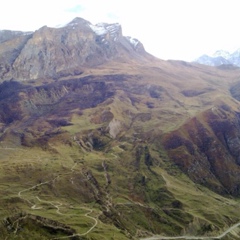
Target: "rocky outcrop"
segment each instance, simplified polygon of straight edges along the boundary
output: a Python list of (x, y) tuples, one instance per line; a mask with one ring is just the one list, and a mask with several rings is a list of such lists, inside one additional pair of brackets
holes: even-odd
[(121, 130), (121, 122), (119, 120), (115, 119), (114, 119), (109, 123), (108, 127), (110, 136), (113, 138), (116, 138), (117, 134), (119, 134)]
[(0, 39), (1, 37), (2, 41), (0, 44), (0, 80), (8, 79), (12, 79), (14, 74), (13, 75), (14, 70), (13, 65), (18, 56), (20, 55), (22, 50), (32, 36), (31, 32), (30, 34), (11, 34), (11, 36), (5, 36), (5, 34), (4, 33), (2, 37), (0, 33)]

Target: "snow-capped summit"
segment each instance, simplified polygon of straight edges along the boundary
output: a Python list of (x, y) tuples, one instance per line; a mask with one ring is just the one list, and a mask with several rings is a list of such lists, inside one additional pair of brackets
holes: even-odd
[(223, 50), (219, 50), (217, 51), (212, 55), (211, 56), (207, 55), (203, 55), (195, 60), (194, 62), (197, 62), (201, 64), (213, 66), (228, 65), (234, 65), (240, 67), (240, 48), (235, 51), (231, 53), (227, 51)]
[(222, 57), (226, 59), (228, 59), (230, 55), (231, 54), (227, 51), (223, 50), (218, 50), (211, 56), (214, 57)]
[(202, 55), (202, 56), (195, 60), (194, 62), (197, 62), (201, 64), (212, 66), (219, 66), (225, 64), (223, 65), (228, 65), (232, 63), (228, 61), (228, 60), (221, 56), (212, 57), (207, 55)]

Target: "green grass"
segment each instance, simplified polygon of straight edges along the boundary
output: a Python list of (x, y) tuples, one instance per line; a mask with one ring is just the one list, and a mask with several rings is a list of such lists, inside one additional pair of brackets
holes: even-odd
[[(195, 184), (169, 161), (165, 152), (154, 145), (148, 145), (149, 152), (152, 158), (153, 164), (150, 168), (146, 165), (144, 151), (136, 153), (138, 148), (145, 149), (146, 143), (119, 142), (113, 139), (111, 147), (106, 147), (104, 151), (95, 151), (84, 152), (73, 142), (72, 146), (59, 142), (51, 141), (51, 147), (57, 152), (45, 151), (39, 148), (22, 148), (10, 151), (1, 156), (0, 177), (1, 208), (0, 213), (2, 219), (20, 212), (25, 212), (37, 215), (66, 224), (81, 234), (89, 230), (94, 223), (94, 219), (84, 216), (88, 211), (84, 207), (94, 211), (89, 215), (98, 219), (98, 225), (88, 234), (83, 238), (90, 239), (128, 239), (128, 234), (139, 237), (141, 232), (171, 235), (179, 235), (183, 231), (188, 231), (194, 234), (215, 234), (220, 233), (229, 226), (238, 221), (240, 214), (237, 210), (240, 205), (235, 199), (225, 198), (199, 185)], [(83, 169), (90, 170), (98, 183), (102, 203), (98, 204), (94, 196), (97, 187), (87, 180), (83, 173)], [(102, 210), (106, 208), (100, 205), (105, 202), (110, 196), (113, 208), (111, 218), (103, 217)], [(21, 193), (22, 199), (18, 198), (18, 192), (45, 181), (51, 182)], [(105, 172), (102, 166), (103, 160), (107, 166), (107, 171), (111, 179), (111, 184), (106, 186)], [(57, 208), (50, 204), (52, 203), (61, 202), (60, 211), (63, 215), (57, 214)], [(27, 200), (43, 209), (32, 209)], [(210, 233), (206, 232), (204, 226), (214, 226)], [(116, 227), (117, 223), (126, 228), (124, 231)], [(136, 158), (139, 158), (139, 168), (135, 167)], [(175, 207), (176, 200), (180, 208)], [(27, 234), (33, 234), (29, 229)], [(42, 201), (37, 200), (37, 195)]]
[[(81, 203), (81, 197), (78, 199), (77, 193), (78, 189), (72, 189), (69, 180), (72, 176), (75, 179), (80, 176), (80, 181), (82, 177), (81, 168), (82, 163), (77, 163), (73, 173), (71, 170), (76, 161), (76, 157), (80, 159), (83, 157), (88, 161), (88, 166), (95, 165), (98, 161), (101, 165), (101, 159), (99, 162), (99, 154), (92, 152), (82, 155), (77, 151), (73, 154), (72, 149), (65, 147), (58, 148), (59, 154), (53, 155), (40, 149), (28, 149), (21, 155), (9, 153), (2, 159), (1, 172), (1, 182), (8, 182), (0, 185), (0, 192), (5, 194), (1, 201), (3, 205), (8, 204), (9, 211), (4, 207), (5, 211), (0, 213), (2, 217), (7, 217), (11, 211), (12, 215), (13, 208), (18, 212), (27, 212), (64, 223), (74, 228), (77, 232), (81, 234), (85, 232), (94, 224), (93, 220), (85, 216), (87, 210), (80, 207), (87, 207), (93, 209), (91, 216), (99, 216), (99, 207), (95, 204), (87, 203)], [(96, 227), (96, 232), (107, 239), (112, 236), (118, 239), (125, 239), (124, 235), (117, 228), (110, 225), (102, 224), (102, 227)], [(48, 184), (37, 187), (28, 191), (22, 192), (21, 196), (23, 199), (18, 198), (18, 192), (41, 182), (50, 181), (59, 175), (54, 184), (54, 191), (51, 191)], [(102, 186), (105, 182), (104, 174), (92, 169), (94, 175)], [(60, 211), (67, 215), (62, 216), (56, 213), (57, 209), (47, 201), (63, 203), (63, 207), (60, 207)], [(33, 210), (28, 202), (24, 200), (28, 200), (38, 207), (42, 207), (42, 209)], [(39, 202), (36, 198), (38, 195), (43, 202)], [(90, 234), (94, 236), (99, 235), (94, 232)], [(108, 157), (103, 155), (103, 159), (108, 159)], [(11, 176), (6, 175), (11, 171)], [(70, 156), (74, 156), (73, 160)], [(19, 180), (16, 182), (16, 177)], [(64, 195), (65, 192), (69, 194)]]

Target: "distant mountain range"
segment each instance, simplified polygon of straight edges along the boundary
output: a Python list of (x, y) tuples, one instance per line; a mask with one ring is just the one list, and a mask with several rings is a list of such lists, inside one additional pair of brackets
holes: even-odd
[(197, 62), (201, 64), (213, 66), (228, 65), (234, 65), (240, 67), (240, 48), (238, 49), (232, 53), (228, 52), (229, 51), (220, 50), (216, 51), (212, 56), (207, 55), (203, 55), (195, 60), (194, 62)]

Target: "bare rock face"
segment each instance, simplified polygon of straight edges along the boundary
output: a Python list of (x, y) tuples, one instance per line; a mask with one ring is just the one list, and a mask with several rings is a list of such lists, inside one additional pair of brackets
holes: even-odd
[(21, 53), (22, 50), (25, 46), (28, 41), (32, 36), (32, 34), (21, 35), (17, 34), (11, 34), (10, 35), (8, 31), (1, 31), (0, 34), (0, 38), (2, 42), (0, 44), (0, 78), (1, 80), (10, 79), (14, 76), (12, 75), (13, 71), (13, 65), (16, 59)]
[(121, 122), (115, 119), (113, 119), (109, 124), (109, 133), (112, 138), (116, 138), (117, 134), (121, 131)]
[(141, 54), (146, 54), (142, 45), (138, 40), (127, 37), (123, 37), (120, 24), (107, 24), (105, 23), (94, 25), (83, 19), (77, 18), (68, 24), (60, 28), (50, 28), (46, 26), (43, 27), (33, 33), (11, 32), (0, 33), (0, 54), (2, 59), (0, 69), (0, 80), (6, 80), (13, 79), (24, 80), (43, 78), (57, 78), (65, 76), (81, 74), (81, 68), (96, 66), (114, 58), (131, 55), (136, 58)]

